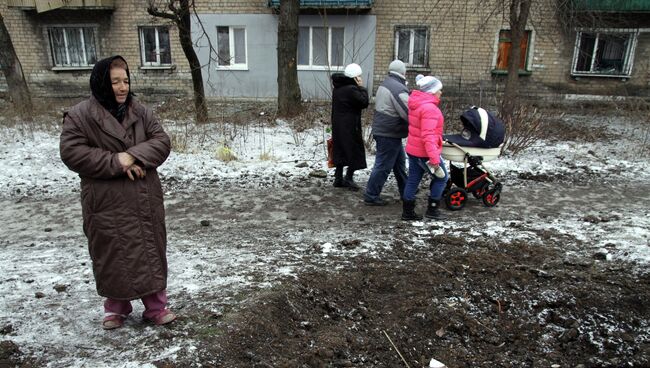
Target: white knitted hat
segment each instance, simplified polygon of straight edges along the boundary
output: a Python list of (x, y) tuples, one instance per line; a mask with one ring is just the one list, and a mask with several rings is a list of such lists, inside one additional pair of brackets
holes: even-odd
[(418, 79), (416, 83), (421, 91), (433, 94), (441, 90), (443, 86), (440, 80), (432, 76), (425, 76)]
[(344, 71), (344, 75), (350, 78), (354, 78), (359, 76), (362, 75), (362, 71), (361, 67), (357, 64), (353, 63), (346, 66)]

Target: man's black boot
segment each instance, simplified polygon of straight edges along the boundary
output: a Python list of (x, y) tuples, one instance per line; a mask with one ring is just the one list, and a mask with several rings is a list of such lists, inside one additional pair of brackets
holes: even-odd
[(401, 216), (401, 219), (407, 221), (418, 220), (422, 220), (422, 216), (417, 214), (414, 210), (415, 208), (415, 200), (403, 200), (403, 212)]

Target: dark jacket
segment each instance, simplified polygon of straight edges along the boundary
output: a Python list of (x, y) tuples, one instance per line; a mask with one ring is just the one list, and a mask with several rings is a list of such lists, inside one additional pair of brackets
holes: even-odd
[[(105, 297), (122, 300), (131, 300), (166, 289), (167, 273), (165, 220), (162, 189), (156, 168), (163, 163), (170, 153), (170, 140), (150, 110), (133, 99), (127, 104), (122, 123), (93, 96), (73, 107), (65, 117), (60, 140), (60, 155), (67, 167), (78, 173), (81, 179), (81, 200), (84, 232), (87, 238), (98, 294)], [(146, 170), (145, 178), (131, 181), (122, 170), (116, 154), (125, 151), (136, 157), (136, 163)]]
[(393, 138), (405, 138), (408, 134), (408, 102), (409, 92), (406, 85), (406, 81), (401, 75), (390, 72), (378, 89), (375, 96), (375, 109), (372, 126), (372, 135)]
[(369, 101), (367, 90), (363, 86), (358, 86), (354, 79), (345, 76), (344, 74), (338, 73), (332, 75), (332, 80), (334, 88), (332, 95), (332, 129), (333, 151), (333, 161), (336, 166), (347, 166), (353, 170), (363, 169), (367, 167), (363, 140), (362, 136), (361, 117), (362, 110), (368, 107)]

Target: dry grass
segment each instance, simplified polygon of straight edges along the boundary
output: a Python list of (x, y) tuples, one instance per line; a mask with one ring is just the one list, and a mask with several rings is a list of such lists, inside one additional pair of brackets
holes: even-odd
[(276, 159), (276, 157), (271, 153), (267, 151), (260, 154), (259, 159), (262, 161), (275, 161)]
[(216, 159), (217, 159), (223, 162), (228, 162), (235, 161), (237, 160), (237, 156), (235, 154), (229, 147), (224, 145), (225, 146), (221, 146), (217, 147), (215, 154)]

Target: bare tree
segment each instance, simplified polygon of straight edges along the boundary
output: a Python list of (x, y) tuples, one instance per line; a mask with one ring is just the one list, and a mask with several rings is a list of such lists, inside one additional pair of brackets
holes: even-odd
[(520, 44), (525, 32), (531, 5), (531, 0), (509, 0), (509, 17), (510, 33), (512, 45), (508, 58), (508, 73), (502, 101), (500, 114), (504, 120), (512, 119), (514, 113), (518, 106), (519, 76), (519, 69), (521, 53)]
[(0, 13), (0, 68), (5, 76), (9, 94), (13, 103), (15, 109), (22, 118), (28, 120), (32, 120), (33, 108), (30, 93), (24, 76), (21, 64), (15, 52), (14, 46), (8, 31), (4, 23), (4, 19)]
[(281, 0), (280, 4), (278, 30), (278, 46), (277, 50), (278, 60), (278, 75), (277, 79), (278, 87), (278, 115), (286, 117), (294, 116), (301, 111), (301, 94), (298, 82), (297, 69), (297, 48), (299, 29), (299, 18), (300, 0)]
[(163, 0), (167, 10), (159, 10), (155, 0), (148, 0), (148, 4), (147, 11), (150, 15), (171, 20), (178, 27), (180, 43), (189, 64), (192, 78), (194, 95), (194, 101), (196, 117), (197, 122), (203, 123), (208, 121), (208, 114), (200, 62), (193, 47), (191, 35), (191, 10), (194, 6), (194, 0)]

